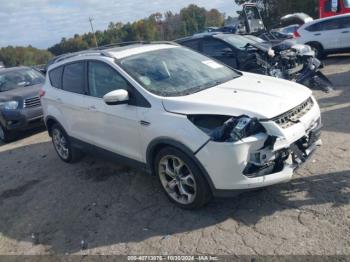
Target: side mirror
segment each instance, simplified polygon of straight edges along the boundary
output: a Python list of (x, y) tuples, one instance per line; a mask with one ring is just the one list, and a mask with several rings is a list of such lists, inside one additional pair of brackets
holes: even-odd
[(105, 95), (104, 95), (103, 99), (106, 104), (109, 105), (114, 105), (127, 104), (129, 100), (129, 96), (128, 91), (127, 91), (123, 89), (119, 89), (110, 92)]

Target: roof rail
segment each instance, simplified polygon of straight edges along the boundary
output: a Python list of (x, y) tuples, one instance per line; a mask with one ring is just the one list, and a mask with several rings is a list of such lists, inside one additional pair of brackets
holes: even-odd
[(141, 45), (148, 44), (164, 44), (175, 45), (179, 45), (175, 42), (169, 41), (130, 41), (128, 42), (112, 43), (107, 45), (101, 46), (94, 48), (89, 49), (92, 50), (104, 50), (115, 47), (122, 47), (130, 45), (141, 44)]
[(52, 62), (47, 65), (47, 67), (52, 64), (54, 64), (70, 58), (78, 56), (99, 55), (113, 58), (108, 52), (104, 51), (110, 48), (116, 47), (120, 47), (137, 44), (161, 44), (178, 45), (180, 45), (175, 42), (167, 41), (132, 41), (128, 42), (114, 43), (98, 47), (88, 49), (88, 50), (64, 54), (56, 57), (52, 59)]
[(56, 58), (53, 63), (57, 63), (70, 58), (77, 56), (82, 56), (95, 55), (99, 55), (108, 57), (112, 57), (106, 52), (105, 52), (98, 50), (94, 50), (88, 49), (90, 50), (87, 50), (71, 53), (64, 54), (57, 57)]

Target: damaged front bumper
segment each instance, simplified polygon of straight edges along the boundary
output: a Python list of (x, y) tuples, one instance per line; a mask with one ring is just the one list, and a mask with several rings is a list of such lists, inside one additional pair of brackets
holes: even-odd
[[(271, 121), (263, 126), (267, 128), (267, 134), (263, 133), (248, 137), (234, 143), (226, 142), (226, 143), (210, 141), (196, 154), (196, 158), (200, 161), (207, 172), (214, 187), (213, 194), (216, 196), (231, 196), (244, 191), (259, 188), (290, 181), (295, 171), (311, 157), (318, 145), (322, 145), (320, 137), (322, 125), (318, 106), (316, 105), (305, 116), (301, 117), (299, 122), (292, 126), (285, 129), (279, 128), (277, 124)], [(271, 128), (274, 124), (275, 128)]]

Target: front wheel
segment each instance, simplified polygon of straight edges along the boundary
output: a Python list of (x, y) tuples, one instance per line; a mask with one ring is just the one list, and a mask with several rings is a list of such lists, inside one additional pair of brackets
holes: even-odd
[(212, 196), (210, 188), (204, 176), (193, 160), (181, 151), (170, 147), (168, 147), (161, 150), (157, 155), (155, 161), (155, 169), (165, 193), (170, 200), (180, 207), (186, 209), (192, 209), (199, 208), (208, 203)]
[(53, 126), (51, 130), (52, 136), (52, 140), (55, 150), (58, 155), (64, 162), (71, 163), (77, 162), (82, 156), (82, 154), (78, 149), (74, 148), (71, 144), (68, 136), (61, 126), (57, 124), (53, 125)]

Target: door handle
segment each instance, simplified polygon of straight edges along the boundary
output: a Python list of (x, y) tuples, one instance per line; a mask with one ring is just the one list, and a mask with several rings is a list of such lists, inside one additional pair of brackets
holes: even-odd
[(60, 103), (62, 102), (62, 99), (60, 98), (56, 98), (56, 101)]
[(320, 36), (322, 34), (320, 33), (317, 33), (313, 35), (317, 36)]
[(348, 33), (350, 32), (350, 31), (342, 31), (341, 33), (343, 34)]
[(89, 106), (88, 105), (88, 110), (91, 111), (96, 111), (96, 107), (93, 105)]

